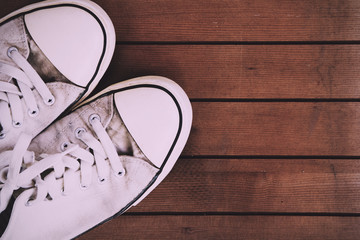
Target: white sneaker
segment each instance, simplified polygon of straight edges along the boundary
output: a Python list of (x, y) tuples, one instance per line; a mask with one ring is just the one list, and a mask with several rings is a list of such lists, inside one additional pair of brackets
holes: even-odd
[(113, 85), (80, 105), (75, 111), (54, 123), (32, 140), (23, 134), (13, 150), (5, 152), (0, 155), (2, 165), (0, 174), (3, 185), (0, 193), (1, 223), (5, 223), (1, 234), (3, 239), (70, 239), (122, 213), (139, 202), (157, 186), (171, 170), (185, 145), (190, 131), (192, 120), (192, 112), (190, 103), (186, 95), (178, 85), (165, 78), (152, 76), (133, 79)]
[(85, 0), (54, 0), (40, 2), (23, 8), (10, 14), (0, 20), (0, 152), (13, 148), (20, 134), (24, 132), (35, 137), (61, 114), (72, 106), (86, 97), (94, 88), (102, 77), (110, 62), (115, 48), (115, 32), (112, 22), (105, 12), (95, 3)]

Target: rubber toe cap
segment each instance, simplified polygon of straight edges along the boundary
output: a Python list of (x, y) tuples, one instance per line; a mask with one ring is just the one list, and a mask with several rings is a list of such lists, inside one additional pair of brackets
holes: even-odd
[(115, 96), (115, 102), (117, 109), (127, 128), (135, 141), (148, 159), (157, 167), (161, 167), (169, 152), (174, 146), (179, 130), (181, 127), (181, 111), (175, 101), (174, 97), (165, 90), (160, 87), (143, 85), (143, 87), (138, 87), (116, 93)]
[(25, 23), (31, 36), (45, 55), (62, 74), (75, 84), (85, 87), (93, 77), (100, 61), (104, 47), (106, 37), (99, 19), (88, 11), (74, 5), (75, 6), (53, 6), (32, 12), (25, 15)]

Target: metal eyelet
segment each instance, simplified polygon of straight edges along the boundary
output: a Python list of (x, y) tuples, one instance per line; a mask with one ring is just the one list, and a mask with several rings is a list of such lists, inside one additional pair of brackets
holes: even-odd
[(67, 142), (63, 142), (65, 143), (62, 143), (60, 147), (61, 151), (63, 151), (63, 152), (68, 148), (70, 144)]
[(9, 58), (12, 58), (12, 53), (14, 52), (18, 52), (18, 49), (15, 47), (12, 47), (8, 48), (7, 54)]
[(53, 105), (55, 102), (55, 97), (53, 96), (51, 96), (51, 98), (44, 100), (44, 103), (49, 106)]
[(126, 171), (125, 170), (124, 168), (123, 170), (118, 172), (117, 175), (117, 176), (121, 177), (125, 176)]
[(4, 168), (0, 170), (0, 181), (4, 183), (5, 182), (6, 182), (9, 170), (9, 167), (4, 167)]
[(107, 180), (104, 178), (98, 178), (98, 182), (101, 184), (102, 184)]
[(89, 120), (88, 120), (91, 125), (94, 121), (95, 120), (99, 120), (97, 121), (101, 122), (101, 119), (99, 115), (97, 114), (92, 114), (89, 116)]
[(0, 139), (4, 139), (6, 137), (6, 133), (1, 132), (0, 135)]
[(29, 109), (28, 111), (28, 115), (31, 117), (36, 117), (38, 115), (39, 111), (37, 110), (33, 110)]
[(85, 130), (87, 129), (85, 129), (81, 127), (75, 129), (75, 134), (76, 138), (81, 139), (81, 134), (87, 131)]
[(22, 126), (22, 123), (17, 121), (13, 121), (13, 123), (12, 121), (13, 127), (18, 128)]

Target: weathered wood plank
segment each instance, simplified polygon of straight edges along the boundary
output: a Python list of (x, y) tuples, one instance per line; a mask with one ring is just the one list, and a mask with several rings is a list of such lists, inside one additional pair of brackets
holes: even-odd
[(36, 0), (13, 0), (11, 1), (2, 1), (0, 11), (0, 18), (4, 17), (9, 14), (23, 7), (40, 1)]
[(358, 98), (360, 94), (359, 74), (360, 70), (360, 45), (244, 45), (117, 45), (113, 60), (104, 78), (100, 83), (99, 89), (122, 80), (144, 75), (161, 75), (171, 78), (180, 84), (188, 94), (190, 98), (319, 98)]
[[(129, 211), (129, 215), (122, 216), (83, 235), (81, 239), (288, 239), (360, 239), (359, 217), (313, 216), (287, 216), (286, 213), (333, 214), (360, 214), (359, 169), (360, 161), (355, 159), (206, 159), (203, 155), (248, 155), (252, 156), (271, 155), (311, 156), (320, 155), (360, 156), (359, 102), (193, 102), (194, 112), (194, 123), (191, 136), (183, 155), (197, 155), (203, 158), (181, 158), (171, 173), (144, 201)], [(98, 89), (116, 82), (133, 77), (152, 74), (168, 76), (180, 84), (192, 99), (233, 98), (245, 99), (284, 98), (358, 98), (360, 90), (358, 79), (360, 49), (358, 45), (237, 45), (236, 42), (271, 41), (360, 41), (360, 2), (356, 0), (332, 1), (247, 0), (243, 1), (141, 0), (126, 1), (108, 0), (94, 0), (108, 12), (115, 25), (118, 43), (113, 62)], [(20, 7), (39, 1), (35, 0), (14, 0), (1, 4), (0, 18)], [(178, 42), (184, 45), (143, 45), (136, 42)], [(245, 216), (254, 212), (275, 213), (279, 216)], [(196, 215), (196, 212), (213, 212), (212, 216)], [(166, 212), (170, 214), (157, 216), (154, 212)], [(180, 214), (182, 212), (195, 212), (193, 216)]]
[(179, 159), (173, 170), (161, 184), (138, 205), (128, 211), (133, 212), (236, 212), (240, 213), (259, 212), (304, 213), (360, 213), (360, 160), (339, 159), (335, 160), (327, 159)]
[(231, 1), (203, 0), (199, 1), (185, 0), (153, 0), (149, 1), (139, 0), (132, 1), (102, 0), (97, 0), (109, 13), (113, 20), (118, 34), (118, 41), (292, 41), (355, 40), (360, 38), (360, 28), (358, 12), (360, 11), (360, 4), (358, 0), (337, 1), (319, 1), (307, 0), (299, 2), (286, 0), (275, 0), (267, 1), (261, 0)]
[(360, 156), (360, 140), (359, 136), (360, 128), (360, 102), (255, 102), (192, 102), (194, 117), (192, 131), (187, 145), (183, 153), (185, 155), (299, 155), (333, 155)]
[(292, 239), (335, 240), (342, 239), (344, 240), (359, 239), (360, 235), (360, 218), (356, 217), (338, 217), (286, 216), (124, 216), (117, 217), (117, 218), (96, 228), (80, 237), (79, 239), (104, 239), (104, 235), (109, 239), (172, 239), (212, 239), (216, 240), (221, 239), (274, 239), (285, 240)]
[[(203, 0), (199, 1), (185, 0), (137, 0), (129, 1), (107, 0), (95, 0), (109, 15), (114, 23), (119, 41), (329, 41), (360, 40), (360, 20), (358, 14), (360, 10), (360, 2), (356, 0), (338, 1), (327, 0), (323, 1), (306, 0), (302, 1), (276, 0), (266, 1), (262, 0), (230, 1)], [(39, 2), (35, 0), (12, 0), (2, 4), (0, 11), (0, 16), (4, 16), (14, 10), (31, 3)]]

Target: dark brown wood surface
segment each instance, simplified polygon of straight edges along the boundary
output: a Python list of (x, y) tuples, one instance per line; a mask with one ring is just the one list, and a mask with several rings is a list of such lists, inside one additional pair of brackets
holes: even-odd
[(163, 75), (176, 80), (192, 99), (206, 98), (213, 99), (266, 99), (270, 98), (275, 99), (302, 98), (312, 99), (325, 98), (337, 99), (342, 98), (350, 99), (359, 97), (360, 87), (358, 74), (360, 70), (360, 45), (352, 44), (339, 45), (327, 44), (305, 45), (258, 45), (216, 44), (178, 44), (174, 45), (168, 44), (119, 44), (115, 52), (112, 64), (106, 76), (106, 81), (102, 84), (107, 86), (118, 81), (141, 75)]
[(356, 239), (352, 236), (359, 236), (360, 232), (358, 227), (360, 218), (356, 217), (312, 216), (286, 216), (252, 215), (248, 216), (220, 215), (179, 215), (131, 216), (127, 215), (114, 219), (110, 223), (102, 225), (83, 236), (81, 239), (120, 239), (166, 239), (170, 240), (177, 239), (208, 239), (212, 240), (227, 239), (264, 239), (297, 240), (310, 239), (323, 240)]
[(143, 212), (156, 213), (162, 212), (189, 213), (193, 212), (200, 213), (256, 213), (319, 214), (340, 213), (344, 214), (351, 213), (360, 214), (359, 189), (360, 177), (358, 173), (360, 163), (356, 160), (348, 159), (245, 159), (234, 158), (228, 159), (199, 159), (194, 158), (188, 159), (181, 158), (175, 168), (163, 183), (141, 203), (129, 211), (139, 213)]
[[(122, 80), (145, 75), (161, 75), (171, 78), (184, 88), (192, 102), (194, 117), (191, 135), (182, 155), (169, 175), (147, 198), (124, 214), (82, 235), (79, 239), (352, 239), (360, 239), (360, 93), (360, 0), (306, 0), (302, 1), (280, 0), (223, 0), (95, 0), (110, 15), (116, 29), (117, 43), (112, 63), (96, 91)], [(2, 3), (0, 15), (3, 16), (18, 8), (38, 0), (13, 0)]]
[(360, 139), (359, 135), (360, 129), (360, 102), (224, 102), (220, 102), (193, 102), (194, 119), (193, 123), (192, 134), (183, 154), (192, 156), (207, 155), (235, 156), (240, 155), (272, 155), (301, 156), (305, 155), (360, 156)]
[[(224, 42), (287, 41), (357, 41), (360, 37), (360, 19), (358, 14), (360, 10), (360, 2), (356, 0), (305, 0), (301, 1), (281, 0), (200, 0), (196, 1), (190, 0), (134, 0), (130, 1), (120, 0), (96, 0), (95, 2), (104, 8), (113, 21), (116, 29), (118, 41), (130, 42), (153, 42), (164, 41), (189, 42), (220, 41)], [(4, 1), (0, 11), (1, 17), (27, 4), (37, 2), (37, 0), (16, 0)]]

